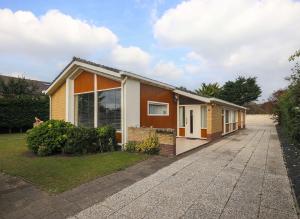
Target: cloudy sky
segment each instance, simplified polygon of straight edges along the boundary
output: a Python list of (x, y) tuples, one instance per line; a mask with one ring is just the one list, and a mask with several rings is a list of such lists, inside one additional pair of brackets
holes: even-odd
[(289, 0), (191, 0), (187, 1), (173, 0), (88, 0), (82, 1), (66, 0), (62, 1), (58, 0), (38, 1), (0, 0), (0, 73), (14, 75), (24, 75), (25, 77), (47, 81), (52, 81), (73, 56), (77, 56), (103, 64), (127, 70), (179, 86), (184, 86), (190, 89), (195, 89), (203, 82), (218, 82), (222, 84), (228, 80), (232, 80), (239, 75), (250, 76), (256, 76), (263, 91), (261, 99), (266, 99), (274, 90), (286, 86), (284, 79), (289, 73), (292, 64), (288, 62), (288, 58), (295, 50), (300, 49), (300, 2)]

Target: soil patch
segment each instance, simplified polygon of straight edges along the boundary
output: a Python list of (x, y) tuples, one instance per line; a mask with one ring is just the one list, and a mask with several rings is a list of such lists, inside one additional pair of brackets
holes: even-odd
[(287, 139), (283, 132), (283, 130), (278, 126), (277, 125), (277, 130), (283, 152), (286, 165), (289, 177), (290, 177), (292, 185), (298, 205), (299, 207), (300, 203), (300, 145), (298, 145), (290, 144)]

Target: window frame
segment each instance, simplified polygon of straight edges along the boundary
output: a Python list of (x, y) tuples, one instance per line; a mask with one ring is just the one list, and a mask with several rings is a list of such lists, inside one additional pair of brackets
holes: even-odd
[(121, 115), (120, 120), (120, 129), (117, 129), (116, 127), (116, 132), (121, 132), (122, 130), (122, 88), (120, 87), (116, 87), (112, 88), (104, 89), (99, 89), (95, 91), (97, 98), (97, 128), (102, 126), (99, 125), (99, 118), (100, 114), (99, 109), (99, 103), (100, 103), (98, 98), (100, 97), (98, 96), (100, 92), (103, 92), (115, 90), (120, 90), (120, 111)]
[[(180, 105), (178, 111), (179, 109), (179, 128), (185, 128), (186, 125), (185, 124), (186, 121), (184, 120), (186, 120), (185, 115), (185, 106)], [(180, 120), (181, 119), (180, 110), (181, 109), (183, 109), (182, 113), (183, 111), (183, 116), (182, 114), (183, 118), (182, 116), (183, 122), (183, 127)]]
[[(208, 109), (207, 105), (205, 105), (201, 104), (200, 107), (200, 128), (203, 129), (207, 129), (208, 125), (208, 121), (207, 117), (208, 113)], [(203, 111), (205, 111), (206, 115), (205, 119), (206, 123), (205, 121), (206, 125), (205, 126), (201, 126), (203, 125), (203, 119), (202, 121), (203, 117)], [(207, 108), (206, 109), (202, 111), (203, 108)]]
[[(78, 112), (78, 106), (75, 106), (79, 103), (75, 99), (79, 97), (77, 96), (89, 94), (94, 94), (94, 91), (89, 91), (87, 92), (81, 92), (72, 94), (74, 95), (74, 116), (73, 114), (74, 120), (74, 125), (78, 127), (80, 126), (78, 121), (79, 117)], [(95, 118), (95, 110), (93, 109), (93, 124), (91, 128), (94, 127), (95, 120), (94, 116)], [(94, 98), (93, 103), (93, 107), (94, 109), (95, 107), (95, 97), (92, 98)], [(82, 127), (84, 127), (83, 125)]]
[[(169, 116), (169, 103), (164, 102), (152, 101), (147, 101), (147, 116)], [(156, 105), (162, 105), (167, 106), (167, 113), (165, 114), (150, 114), (150, 106), (151, 104)]]

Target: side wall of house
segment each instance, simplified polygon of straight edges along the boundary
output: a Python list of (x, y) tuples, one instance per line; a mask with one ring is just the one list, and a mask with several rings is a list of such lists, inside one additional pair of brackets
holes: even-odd
[(209, 104), (208, 107), (207, 120), (208, 118), (207, 129), (207, 138), (210, 139), (214, 139), (220, 137), (222, 134), (222, 124), (223, 126), (222, 119), (222, 106), (217, 104)]
[(124, 84), (123, 82), (123, 95), (122, 100), (123, 110), (122, 114), (123, 128), (123, 133), (124, 143), (127, 142), (127, 138), (128, 136), (127, 132), (129, 127), (140, 127), (140, 82), (137, 80), (133, 80), (135, 79), (128, 78)]
[(51, 96), (51, 104), (50, 108), (51, 112), (51, 119), (60, 120), (65, 120), (66, 118), (65, 113), (66, 115), (66, 83), (63, 83)]
[[(171, 128), (177, 130), (177, 102), (174, 97), (175, 94), (170, 90), (165, 89), (150, 85), (142, 83), (141, 82), (140, 89), (140, 126), (143, 127), (164, 128)], [(167, 116), (149, 116), (148, 113), (148, 101), (151, 101), (167, 103), (169, 104), (169, 115)]]

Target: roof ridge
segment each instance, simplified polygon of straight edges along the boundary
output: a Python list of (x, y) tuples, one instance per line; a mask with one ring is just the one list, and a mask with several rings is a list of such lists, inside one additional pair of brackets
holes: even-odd
[(91, 61), (78, 57), (74, 56), (72, 60), (72, 61), (76, 61), (83, 62), (87, 64), (93, 65), (95, 66), (104, 68), (115, 72), (119, 73), (124, 70), (122, 70), (112, 67), (101, 64)]

